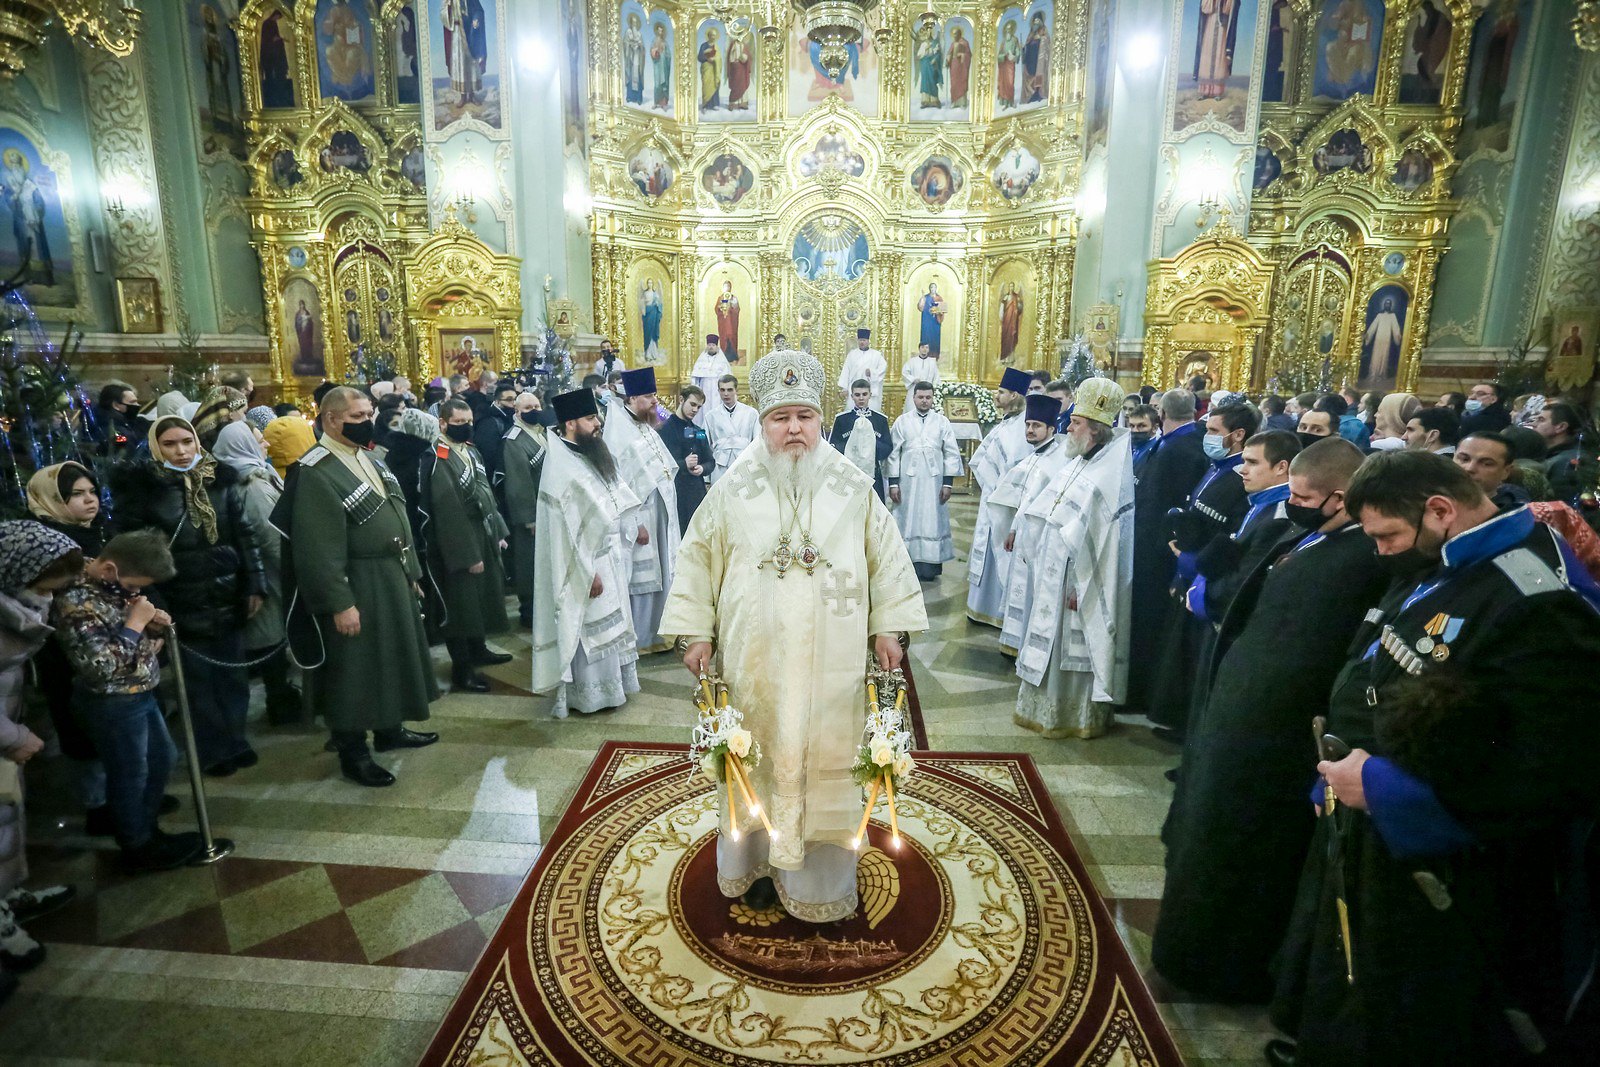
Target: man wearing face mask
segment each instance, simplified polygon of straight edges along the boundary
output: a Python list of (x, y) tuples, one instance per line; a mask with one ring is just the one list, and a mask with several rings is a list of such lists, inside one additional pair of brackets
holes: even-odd
[(289, 551), (284, 553), (284, 595), (291, 605), (287, 624), (292, 658), (314, 676), (313, 705), (330, 730), (344, 776), (360, 785), (378, 787), (393, 784), (394, 776), (374, 761), (366, 739), (369, 730), (378, 751), (429, 746), (439, 735), (409, 730), (403, 723), (428, 719), (430, 702), (438, 696), (416, 588), (422, 572), (413, 547), (402, 488), (386, 467), (367, 452), (373, 436), (372, 403), (363, 393), (348, 387), (335, 387), (321, 399), (322, 441), (290, 468), (286, 488), (273, 515), (274, 527), (289, 534)]
[(1286, 939), (1277, 958), (1273, 1021), (1300, 1044), (1268, 1046), (1300, 1063), (1409, 1063), (1498, 1064), (1529, 1061), (1585, 1062), (1577, 1037), (1562, 1030), (1574, 986), (1563, 973), (1562, 919), (1588, 907), (1566, 870), (1575, 830), (1594, 819), (1593, 756), (1600, 738), (1589, 672), (1575, 667), (1600, 660), (1600, 591), (1571, 557), (1571, 549), (1523, 508), (1504, 513), (1449, 459), (1407, 450), (1371, 456), (1351, 480), (1345, 503), (1395, 575), (1389, 592), (1358, 628), (1327, 702), (1327, 730), (1349, 747), (1349, 755), (1317, 764), (1317, 824)]
[(522, 627), (531, 628), (534, 590), (533, 564), (535, 548), (538, 490), (547, 441), (547, 428), (542, 419), (543, 412), (536, 394), (524, 391), (516, 399), (517, 422), (505, 435), (501, 457), (501, 490), (505, 501), (506, 517), (510, 529), (512, 584), (519, 601), (519, 618)]
[(1337, 421), (1332, 414), (1324, 411), (1308, 410), (1300, 415), (1296, 435), (1303, 448), (1307, 448), (1321, 440), (1337, 436)]
[(516, 422), (515, 408), (516, 400), (520, 390), (514, 381), (505, 378), (494, 387), (493, 402), (477, 414), (472, 440), (492, 481), (500, 469), (503, 439)]
[(1460, 424), (1460, 432), (1462, 437), (1479, 432), (1504, 430), (1511, 422), (1511, 414), (1504, 402), (1501, 386), (1493, 382), (1479, 382), (1472, 386), (1468, 394)]
[(1286, 514), (1292, 524), (1251, 560), (1221, 620), (1212, 653), (1210, 694), (1190, 723), (1180, 776), (1162, 833), (1166, 851), (1166, 880), (1151, 952), (1161, 975), (1192, 993), (1224, 1002), (1262, 1002), (1272, 991), (1267, 967), (1284, 933), (1314, 822), (1303, 800), (1311, 774), (1309, 718), (1320, 711), (1363, 614), (1380, 599), (1388, 581), (1368, 539), (1344, 510), (1346, 487), (1363, 460), (1357, 446), (1336, 437), (1298, 452), (1289, 466)]
[(1158, 410), (1151, 405), (1141, 404), (1133, 409), (1127, 416), (1127, 426), (1129, 433), (1135, 474), (1137, 475), (1152, 452), (1158, 437), (1160, 418)]
[(1197, 555), (1215, 539), (1238, 529), (1250, 507), (1240, 470), (1244, 443), (1259, 427), (1259, 412), (1244, 402), (1232, 402), (1210, 410), (1201, 444), (1209, 465), (1182, 508), (1173, 508), (1166, 518), (1171, 537), (1167, 547), (1176, 561), (1162, 641), (1156, 661), (1147, 715), (1158, 724), (1158, 735), (1180, 741), (1188, 719), (1201, 643), (1207, 626), (1188, 611), (1184, 599), (1196, 575)]

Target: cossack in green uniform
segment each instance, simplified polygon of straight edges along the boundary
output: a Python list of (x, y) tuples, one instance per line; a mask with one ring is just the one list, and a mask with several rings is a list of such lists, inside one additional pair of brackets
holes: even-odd
[(523, 421), (505, 434), (501, 458), (501, 487), (506, 506), (506, 517), (510, 527), (512, 586), (521, 605), (524, 625), (530, 625), (533, 599), (533, 567), (539, 483), (545, 450), (545, 431), (544, 427), (532, 428)]
[(496, 505), (483, 463), (472, 445), (439, 443), (423, 460), (421, 505), (430, 570), (442, 598), (445, 615), (440, 629), (452, 656), (456, 685), (468, 684), (476, 665), (507, 660), (511, 657), (489, 652), (483, 645), (484, 637), (505, 632), (511, 628), (505, 610), (505, 581), (500, 546), (510, 532)]

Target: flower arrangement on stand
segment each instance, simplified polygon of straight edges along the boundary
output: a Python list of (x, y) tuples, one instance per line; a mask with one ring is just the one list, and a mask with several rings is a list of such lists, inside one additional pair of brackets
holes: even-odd
[(693, 698), (699, 715), (691, 739), (690, 756), (698, 771), (715, 784), (725, 787), (730, 838), (736, 842), (740, 836), (736, 796), (741, 797), (750, 813), (760, 819), (771, 841), (779, 836), (757, 799), (747, 769), (759, 766), (762, 756), (760, 745), (743, 725), (743, 712), (730, 705), (728, 687), (718, 676), (701, 673)]
[(969, 399), (974, 405), (979, 423), (992, 424), (1000, 422), (1002, 416), (989, 389), (979, 384), (948, 380), (942, 380), (934, 386), (934, 410), (944, 414), (943, 400), (954, 398)]
[(851, 845), (858, 850), (864, 841), (868, 822), (881, 791), (885, 796), (890, 823), (892, 845), (898, 849), (900, 842), (895, 796), (915, 769), (915, 761), (911, 755), (912, 738), (905, 712), (906, 694), (904, 672), (899, 669), (887, 672), (871, 668), (867, 680), (867, 713), (862, 739), (852, 769), (853, 780), (868, 793), (862, 819)]

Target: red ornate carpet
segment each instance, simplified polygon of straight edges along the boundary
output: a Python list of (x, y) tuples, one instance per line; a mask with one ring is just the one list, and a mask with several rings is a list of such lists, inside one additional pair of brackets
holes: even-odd
[(582, 1064), (609, 1067), (837, 1063), (905, 1066), (1019, 1064), (1178, 1065), (1181, 1059), (1070, 842), (1028, 756), (925, 754), (897, 810), (907, 845), (891, 857), (887, 828), (874, 822), (858, 868), (862, 907), (851, 920), (819, 928), (774, 910), (758, 913), (720, 895), (715, 879), (716, 792), (690, 768), (684, 746), (607, 742), (436, 1035), (422, 1064), (467, 1067)]

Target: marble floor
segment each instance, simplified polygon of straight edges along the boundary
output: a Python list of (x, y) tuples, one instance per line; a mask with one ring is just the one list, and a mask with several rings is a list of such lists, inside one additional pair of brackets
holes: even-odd
[[(80, 899), (29, 928), (49, 946), (49, 957), (0, 1012), (0, 1064), (309, 1064), (410, 1065), (420, 1054), (604, 739), (684, 742), (688, 723), (687, 676), (669, 654), (650, 657), (640, 666), (642, 692), (617, 711), (559, 721), (548, 718), (549, 699), (528, 695), (527, 634), (520, 631), (499, 643), (518, 658), (490, 672), (495, 690), (483, 696), (446, 696), (434, 706), (435, 747), (381, 758), (400, 778), (389, 790), (365, 790), (343, 782), (319, 732), (257, 726), (258, 767), (206, 785), (213, 825), (238, 846), (234, 855), (214, 865), (130, 879), (117, 870), (109, 840), (82, 837), (56, 759), (30, 768), (30, 854), (37, 882), (73, 881)], [(966, 620), (964, 563), (957, 561), (925, 589), (932, 629), (912, 645), (918, 686), (932, 748), (950, 751), (1021, 751), (1032, 755), (1131, 952), (1148, 974), (1148, 948), (1163, 880), (1159, 830), (1172, 792), (1162, 773), (1176, 762), (1176, 750), (1133, 719), (1096, 741), (1044, 740), (1011, 724), (1016, 678), (990, 630)], [(1188, 1063), (1257, 1064), (1268, 1030), (1263, 1011), (1195, 1003), (1152, 977), (1152, 988)], [(969, 542), (975, 503), (959, 495), (952, 505), (959, 547)], [(173, 780), (185, 809), (164, 821), (176, 830), (193, 818), (185, 780)]]

